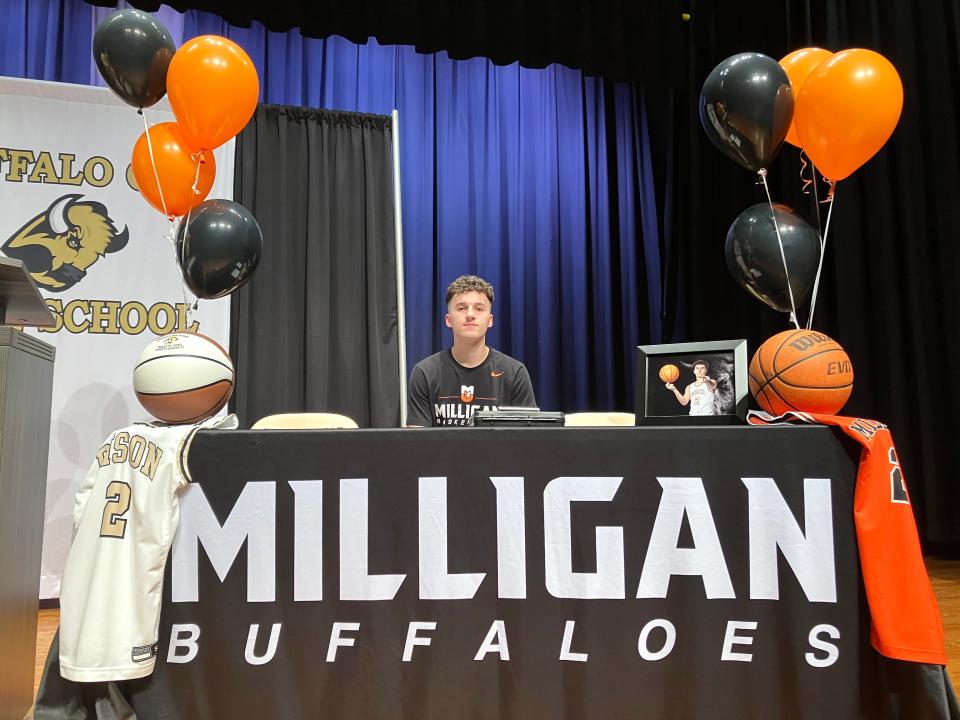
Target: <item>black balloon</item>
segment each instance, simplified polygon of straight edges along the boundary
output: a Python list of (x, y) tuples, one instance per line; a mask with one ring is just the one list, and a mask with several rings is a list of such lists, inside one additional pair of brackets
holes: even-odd
[(167, 70), (176, 50), (173, 39), (165, 27), (150, 14), (134, 9), (123, 9), (111, 14), (97, 27), (93, 40), (93, 56), (101, 75), (114, 92), (130, 105), (139, 108), (151, 107), (165, 95)]
[(799, 308), (809, 293), (817, 271), (820, 253), (820, 241), (817, 231), (785, 204), (774, 204), (776, 220), (783, 246), (782, 258), (770, 205), (763, 203), (752, 206), (738, 216), (727, 233), (725, 251), (727, 265), (734, 278), (749, 292), (770, 307), (781, 312), (791, 312), (791, 306), (784, 266), (785, 257), (795, 306)]
[(184, 280), (193, 293), (200, 298), (213, 299), (227, 295), (246, 283), (258, 265), (261, 256), (263, 240), (260, 228), (254, 217), (244, 206), (232, 201), (215, 199), (202, 202), (190, 211), (189, 218), (181, 223), (177, 233), (177, 255)]
[(768, 167), (775, 157), (788, 131), (793, 114), (794, 101), (788, 76), (776, 60), (758, 53), (742, 53), (728, 58), (715, 67), (704, 83), (700, 97), (700, 119), (708, 137), (722, 151), (745, 168), (755, 171)]

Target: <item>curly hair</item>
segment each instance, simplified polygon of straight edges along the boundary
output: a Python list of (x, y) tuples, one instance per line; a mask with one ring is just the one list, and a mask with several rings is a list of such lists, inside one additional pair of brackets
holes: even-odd
[(463, 293), (475, 291), (484, 294), (492, 304), (494, 300), (494, 291), (493, 287), (490, 283), (479, 277), (474, 275), (462, 275), (450, 283), (446, 291), (445, 300), (445, 304), (449, 305), (452, 298), (456, 295)]

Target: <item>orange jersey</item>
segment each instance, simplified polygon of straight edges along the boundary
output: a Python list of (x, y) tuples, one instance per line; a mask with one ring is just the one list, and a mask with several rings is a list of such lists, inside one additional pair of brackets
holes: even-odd
[(767, 424), (773, 422), (797, 421), (837, 426), (862, 445), (854, 498), (854, 519), (863, 579), (871, 618), (871, 644), (881, 655), (900, 660), (945, 665), (947, 661), (941, 617), (923, 560), (916, 526), (904, 478), (890, 432), (884, 424), (871, 420), (791, 411), (775, 418), (752, 410), (748, 417), (750, 424)]

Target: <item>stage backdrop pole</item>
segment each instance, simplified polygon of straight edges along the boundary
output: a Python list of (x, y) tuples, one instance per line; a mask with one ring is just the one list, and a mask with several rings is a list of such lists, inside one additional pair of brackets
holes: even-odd
[(401, 206), (399, 116), (398, 112), (395, 108), (391, 114), (391, 127), (393, 155), (394, 214), (395, 232), (397, 287), (397, 307), (399, 371), (400, 405), (400, 427), (406, 426), (407, 415), (406, 394), (407, 395), (405, 325), (405, 311), (402, 220)]

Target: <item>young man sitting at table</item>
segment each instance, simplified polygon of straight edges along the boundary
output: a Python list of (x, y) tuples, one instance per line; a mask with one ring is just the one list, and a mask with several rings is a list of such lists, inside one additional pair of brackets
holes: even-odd
[(493, 321), (492, 307), (494, 296), (493, 286), (478, 276), (466, 275), (455, 279), (447, 289), (445, 323), (453, 332), (453, 346), (421, 360), (413, 369), (408, 388), (407, 427), (466, 426), (477, 409), (496, 409), (501, 406), (522, 407), (537, 407), (529, 373), (522, 363), (486, 345), (485, 336)]

